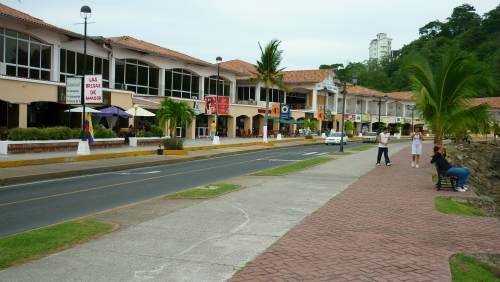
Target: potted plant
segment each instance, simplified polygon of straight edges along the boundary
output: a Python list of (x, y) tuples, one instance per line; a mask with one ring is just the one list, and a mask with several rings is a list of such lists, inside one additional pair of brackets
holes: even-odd
[(193, 121), (195, 114), (193, 108), (189, 105), (182, 101), (177, 101), (167, 98), (165, 98), (161, 103), (160, 107), (157, 113), (157, 118), (160, 125), (162, 127), (168, 126), (170, 138), (164, 141), (164, 148), (167, 154), (183, 154), (187, 153), (183, 150), (183, 141), (181, 138), (177, 138), (176, 133), (176, 129), (178, 124), (189, 126)]
[(317, 125), (316, 120), (310, 119), (306, 119), (304, 120), (305, 138), (308, 139), (313, 139), (312, 132), (315, 132), (317, 129)]
[(161, 145), (162, 144), (159, 144), (157, 149), (156, 152), (157, 150), (157, 155), (163, 155), (163, 149)]

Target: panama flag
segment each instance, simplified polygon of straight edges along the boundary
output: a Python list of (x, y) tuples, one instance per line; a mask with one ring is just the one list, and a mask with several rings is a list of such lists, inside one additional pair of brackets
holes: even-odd
[(91, 118), (90, 112), (86, 114), (85, 125), (85, 132), (87, 135), (87, 137), (89, 145), (92, 145), (94, 142), (94, 135), (92, 123)]

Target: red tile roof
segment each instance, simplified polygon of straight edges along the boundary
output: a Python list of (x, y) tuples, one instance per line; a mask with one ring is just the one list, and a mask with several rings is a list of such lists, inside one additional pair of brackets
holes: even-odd
[(415, 99), (415, 95), (413, 92), (409, 91), (404, 91), (400, 92), (395, 92), (387, 93), (388, 97), (398, 100), (414, 101)]
[(190, 62), (196, 64), (206, 66), (215, 66), (212, 64), (207, 62), (190, 56), (179, 52), (156, 45), (151, 43), (128, 36), (122, 36), (118, 37), (113, 37), (107, 38), (108, 43), (117, 45), (124, 48), (127, 48), (152, 54), (167, 57), (173, 59), (181, 60)]
[(256, 65), (237, 59), (233, 60), (226, 61), (221, 63), (220, 66), (228, 70), (239, 73), (245, 75), (250, 76), (254, 75), (256, 69)]
[(371, 97), (382, 97), (386, 96), (386, 93), (385, 93), (358, 85), (354, 86), (355, 85), (348, 84), (347, 87), (347, 94)]
[(470, 98), (469, 103), (474, 106), (482, 104), (486, 104), (495, 109), (500, 109), (500, 97), (485, 97), (483, 98), (477, 98), (471, 99)]
[(317, 69), (315, 70), (308, 70), (286, 71), (283, 72), (283, 79), (285, 83), (296, 84), (318, 83), (324, 81), (328, 76), (333, 74), (333, 70), (329, 69)]
[(63, 29), (45, 22), (41, 19), (37, 18), (25, 13), (0, 3), (0, 17), (4, 17), (8, 18), (28, 24), (42, 27), (47, 28), (53, 30), (57, 32), (61, 32), (67, 35), (80, 38), (83, 35), (67, 30)]

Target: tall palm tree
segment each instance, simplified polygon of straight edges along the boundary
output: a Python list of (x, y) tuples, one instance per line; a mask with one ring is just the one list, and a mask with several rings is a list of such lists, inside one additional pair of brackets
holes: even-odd
[(434, 69), (431, 68), (429, 62), (424, 58), (420, 56), (414, 56), (406, 66), (414, 93), (416, 94), (416, 100), (417, 106), (423, 117), (430, 125), (435, 135), (434, 144), (442, 145), (445, 134), (455, 134), (465, 129), (480, 126), (489, 122), (489, 117), (486, 105), (471, 106), (467, 103), (467, 99), (476, 97), (479, 89), (492, 85), (488, 76), (479, 66), (475, 64), (471, 57), (452, 51), (443, 57), (441, 64)]
[(259, 46), (261, 54), (260, 60), (257, 60), (256, 72), (253, 78), (254, 81), (262, 82), (264, 85), (266, 93), (266, 109), (265, 113), (264, 136), (264, 142), (267, 142), (267, 131), (269, 104), (269, 91), (274, 85), (281, 89), (286, 89), (283, 82), (283, 77), (282, 72), (285, 68), (279, 68), (282, 61), (282, 55), (283, 51), (278, 49), (281, 42), (276, 39), (272, 39), (263, 49), (259, 42)]
[(181, 101), (176, 101), (172, 99), (166, 98), (161, 102), (159, 110), (157, 112), (157, 119), (161, 127), (165, 129), (165, 124), (168, 124), (168, 126), (171, 138), (176, 138), (176, 128), (178, 124), (189, 126), (193, 121), (195, 114), (194, 110), (187, 104)]

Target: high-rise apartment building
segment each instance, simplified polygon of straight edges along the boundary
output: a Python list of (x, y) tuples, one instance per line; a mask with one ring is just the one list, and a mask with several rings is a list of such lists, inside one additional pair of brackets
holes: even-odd
[(369, 51), (369, 58), (370, 60), (374, 59), (379, 60), (379, 61), (385, 57), (390, 57), (391, 55), (391, 43), (392, 39), (388, 37), (386, 33), (378, 33), (376, 39), (374, 39), (370, 42)]

